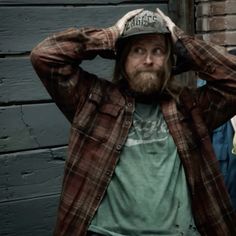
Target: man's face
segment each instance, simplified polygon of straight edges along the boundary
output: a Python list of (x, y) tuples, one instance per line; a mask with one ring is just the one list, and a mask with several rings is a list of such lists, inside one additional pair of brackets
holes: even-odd
[(155, 35), (151, 35), (139, 36), (133, 40), (132, 45), (125, 62), (125, 71), (130, 88), (135, 92), (147, 95), (160, 91), (164, 82), (164, 66), (166, 59), (166, 45), (164, 35)]

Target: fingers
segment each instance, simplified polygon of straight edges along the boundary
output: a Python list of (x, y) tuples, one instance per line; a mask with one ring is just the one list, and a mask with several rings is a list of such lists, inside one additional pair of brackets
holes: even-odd
[(132, 18), (136, 15), (143, 11), (143, 9), (135, 9), (137, 10), (133, 10), (124, 15), (116, 24), (116, 26), (119, 30), (120, 34), (123, 32), (125, 25), (128, 20)]
[(135, 16), (136, 15), (142, 12), (143, 11), (143, 7), (142, 9), (139, 9), (133, 10), (127, 13), (124, 17), (127, 21), (128, 20)]
[(161, 16), (164, 18), (167, 16), (158, 8), (156, 8), (156, 12)]
[(175, 25), (174, 22), (169, 18), (171, 17), (169, 17), (162, 12), (159, 8), (156, 8), (157, 13), (160, 15), (166, 24), (166, 26), (169, 28), (170, 32)]
[(166, 23), (167, 24), (171, 22), (173, 23), (171, 19), (166, 15), (158, 8), (156, 8), (156, 12), (161, 16)]
[(174, 29), (176, 25), (175, 24), (170, 18), (171, 17), (166, 16), (159, 8), (156, 8), (157, 15), (158, 13), (161, 16), (165, 23), (167, 28), (168, 28), (171, 33), (172, 39), (174, 43), (175, 41), (176, 43), (177, 39), (174, 33)]

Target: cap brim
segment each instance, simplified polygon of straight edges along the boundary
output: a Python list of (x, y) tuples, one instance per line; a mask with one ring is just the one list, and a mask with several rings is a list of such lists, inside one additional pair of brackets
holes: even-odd
[(156, 32), (152, 30), (153, 31), (148, 31), (142, 32), (144, 31), (140, 32), (142, 31), (136, 32), (131, 33), (133, 34), (125, 35), (121, 35), (117, 40), (115, 44), (115, 47), (117, 52), (120, 51), (120, 48), (126, 41), (131, 39), (137, 36), (143, 35), (154, 34), (170, 34), (170, 31), (166, 30), (165, 32), (156, 31)]

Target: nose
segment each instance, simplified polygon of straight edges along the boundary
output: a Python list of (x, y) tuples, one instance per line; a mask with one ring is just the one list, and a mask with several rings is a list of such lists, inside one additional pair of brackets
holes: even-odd
[(153, 63), (153, 58), (151, 54), (152, 53), (147, 53), (145, 57), (145, 59), (144, 63), (148, 65), (154, 64)]

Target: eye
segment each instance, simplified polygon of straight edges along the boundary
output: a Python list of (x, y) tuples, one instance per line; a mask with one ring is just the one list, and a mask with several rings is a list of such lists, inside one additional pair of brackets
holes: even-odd
[(156, 48), (154, 49), (153, 50), (153, 54), (159, 56), (159, 55), (163, 55), (164, 53), (163, 49), (161, 48)]
[(132, 48), (131, 52), (132, 50), (132, 53), (141, 55), (145, 53), (145, 49), (141, 47), (136, 47)]

